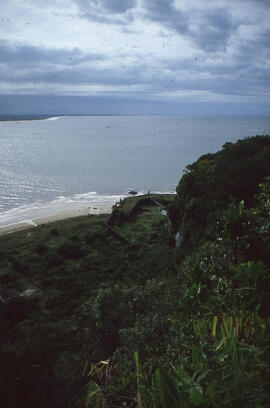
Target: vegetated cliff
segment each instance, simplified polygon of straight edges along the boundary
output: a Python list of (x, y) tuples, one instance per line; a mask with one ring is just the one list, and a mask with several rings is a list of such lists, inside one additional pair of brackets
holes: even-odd
[(265, 177), (270, 174), (270, 137), (266, 135), (246, 138), (235, 143), (226, 143), (221, 150), (216, 153), (211, 153), (201, 156), (197, 161), (192, 164), (187, 166), (185, 173), (180, 180), (176, 190), (177, 194), (174, 203), (169, 206), (169, 214), (173, 227), (173, 234), (179, 233), (180, 245), (183, 254), (193, 249), (197, 246), (201, 239), (205, 239), (205, 231), (209, 225), (215, 221), (220, 210), (226, 208), (230, 202), (234, 199), (238, 201), (244, 201), (246, 207), (251, 207), (254, 203), (254, 195), (258, 193), (259, 185)]
[[(243, 406), (251, 408), (256, 405), (261, 408), (270, 406), (269, 382), (270, 374), (269, 334), (270, 326), (270, 159), (270, 138), (266, 136), (258, 136), (226, 145), (218, 153), (205, 155), (188, 167), (177, 188), (177, 196), (170, 208), (170, 216), (173, 227), (173, 234), (177, 232), (179, 243), (176, 253), (176, 262), (179, 280), (180, 293), (169, 331), (175, 333), (172, 350), (180, 354), (171, 357), (172, 369), (167, 367), (165, 358), (153, 374), (146, 371), (145, 358), (141, 359), (135, 354), (138, 379), (138, 387), (141, 406), (157, 408), (170, 406), (217, 408), (221, 406), (228, 408)], [(167, 361), (171, 359), (167, 348)]]

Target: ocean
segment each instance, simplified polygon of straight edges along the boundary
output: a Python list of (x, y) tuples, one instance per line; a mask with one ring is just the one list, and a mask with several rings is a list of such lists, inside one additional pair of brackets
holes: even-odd
[(130, 189), (139, 192), (174, 192), (180, 178), (186, 165), (191, 163), (203, 154), (217, 151), (224, 143), (259, 134), (270, 134), (270, 118), (265, 116), (117, 116), (67, 116), (36, 120), (26, 120), (0, 121), (0, 226), (30, 218), (44, 216), (79, 206), (95, 206), (104, 204), (111, 205), (126, 195)]

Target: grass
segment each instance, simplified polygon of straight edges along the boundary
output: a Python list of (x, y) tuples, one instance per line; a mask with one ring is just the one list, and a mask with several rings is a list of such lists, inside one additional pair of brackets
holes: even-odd
[(113, 228), (131, 243), (138, 241), (149, 242), (155, 237), (158, 225), (163, 224), (165, 217), (161, 213), (160, 209), (166, 208), (168, 202), (172, 201), (174, 198), (173, 194), (148, 194), (146, 195), (133, 197), (129, 197), (123, 200), (120, 207), (118, 207), (118, 214), (124, 213), (126, 215), (130, 214), (139, 201), (147, 198), (151, 198), (162, 204), (161, 208), (155, 204), (151, 205), (143, 204), (140, 206), (140, 210), (133, 221), (127, 221), (118, 225), (114, 225)]
[[(47, 274), (51, 273), (50, 270), (58, 270), (62, 268), (79, 268), (82, 263), (81, 259), (91, 256), (91, 262), (102, 262), (108, 246), (114, 251), (122, 245), (108, 234), (106, 223), (108, 218), (107, 214), (76, 217), (47, 224), (10, 234), (0, 237), (0, 287), (4, 288), (7, 281), (9, 287), (14, 287), (13, 273), (17, 276), (15, 286), (22, 290), (32, 288), (31, 279), (35, 284), (41, 282)], [(114, 229), (132, 244), (151, 243), (157, 235), (157, 228), (159, 224), (164, 224), (165, 219), (156, 205), (142, 207), (142, 211), (136, 218), (136, 222), (126, 222)], [(120, 211), (127, 211), (133, 208), (141, 197), (131, 197), (126, 199)]]
[(26, 246), (29, 247), (32, 243), (36, 243), (45, 239), (50, 239), (50, 237), (54, 235), (52, 231), (57, 230), (57, 236), (59, 236), (84, 230), (85, 232), (90, 226), (90, 228), (94, 227), (99, 224), (105, 222), (107, 218), (107, 214), (100, 214), (102, 215), (84, 216), (76, 217), (58, 221), (51, 223), (41, 225), (41, 226), (30, 228), (26, 230), (20, 231), (5, 235), (0, 237), (0, 246), (2, 250), (11, 245), (15, 248), (22, 248)]
[(121, 205), (120, 210), (126, 213), (130, 212), (135, 205), (136, 205), (138, 201), (144, 198), (151, 198), (161, 202), (168, 201), (170, 202), (174, 200), (175, 196), (175, 194), (144, 194), (146, 195), (141, 195), (133, 197), (128, 197), (121, 201)]

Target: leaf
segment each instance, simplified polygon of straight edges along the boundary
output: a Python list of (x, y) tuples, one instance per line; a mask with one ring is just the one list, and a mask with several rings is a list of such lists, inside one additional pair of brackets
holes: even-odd
[(139, 358), (137, 350), (134, 354), (134, 357), (136, 365), (137, 384), (137, 392), (138, 408), (143, 408), (143, 406), (141, 398), (140, 388), (139, 373), (140, 365)]
[(202, 388), (200, 386), (196, 386), (196, 388), (194, 388), (191, 390), (189, 398), (190, 402), (197, 406), (200, 406), (202, 402), (203, 398), (202, 392)]
[(87, 367), (89, 363), (89, 361), (86, 361), (84, 367), (84, 369), (82, 375), (84, 376), (86, 372)]
[(241, 201), (239, 204), (239, 216), (241, 217), (243, 213), (244, 203), (244, 201)]
[(178, 406), (182, 399), (180, 389), (178, 384), (175, 378), (167, 373), (165, 372), (161, 372), (158, 368), (155, 373), (155, 383), (160, 395), (160, 399), (164, 408)]
[(216, 336), (216, 332), (217, 320), (218, 319), (217, 316), (214, 316), (213, 321), (212, 330), (212, 334), (214, 338)]
[(152, 408), (152, 397), (148, 390), (147, 383), (147, 378), (140, 363), (139, 358), (139, 357), (137, 350), (134, 354), (135, 364), (136, 362), (137, 380), (137, 392), (138, 408)]
[(215, 391), (214, 393), (217, 384), (217, 380), (213, 379), (215, 380), (212, 380), (208, 387), (206, 392), (208, 397), (213, 401), (215, 397)]
[(89, 407), (93, 400), (96, 400), (97, 404), (96, 406), (100, 406), (99, 401), (102, 405), (103, 396), (102, 392), (99, 386), (95, 382), (91, 381), (90, 381), (87, 387), (87, 392), (85, 402), (86, 407)]
[(225, 335), (223, 335), (216, 348), (215, 347), (215, 351), (217, 351), (222, 347), (224, 343), (227, 339)]

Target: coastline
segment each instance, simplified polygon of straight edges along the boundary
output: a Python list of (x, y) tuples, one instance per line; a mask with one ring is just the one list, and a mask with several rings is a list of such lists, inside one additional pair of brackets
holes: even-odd
[(46, 224), (52, 223), (58, 221), (64, 220), (81, 216), (93, 215), (106, 214), (111, 214), (111, 206), (107, 205), (92, 207), (78, 207), (71, 209), (63, 211), (58, 212), (54, 214), (49, 215), (36, 218), (32, 218), (21, 221), (14, 223), (5, 225), (0, 227), (0, 236), (1, 236), (15, 232), (28, 229), (37, 227)]
[[(4, 235), (23, 230), (34, 228), (43, 225), (59, 221), (70, 219), (81, 216), (108, 214), (111, 214), (113, 209), (121, 200), (139, 198), (146, 195), (140, 192), (135, 195), (108, 196), (109, 200), (101, 202), (99, 198), (90, 202), (78, 203), (75, 206), (73, 202), (71, 208), (62, 205), (58, 208), (54, 206), (52, 212), (50, 207), (48, 212), (48, 207), (42, 207), (37, 210), (36, 208), (30, 208), (18, 219), (11, 217), (10, 220), (14, 219), (14, 223), (13, 221), (0, 224), (0, 237)], [(154, 192), (150, 195), (174, 196), (175, 192)]]
[(48, 120), (52, 118), (55, 118), (56, 116), (49, 116), (38, 115), (34, 116), (30, 115), (10, 115), (12, 116), (6, 115), (1, 115), (0, 118), (0, 122), (16, 122), (31, 121)]

